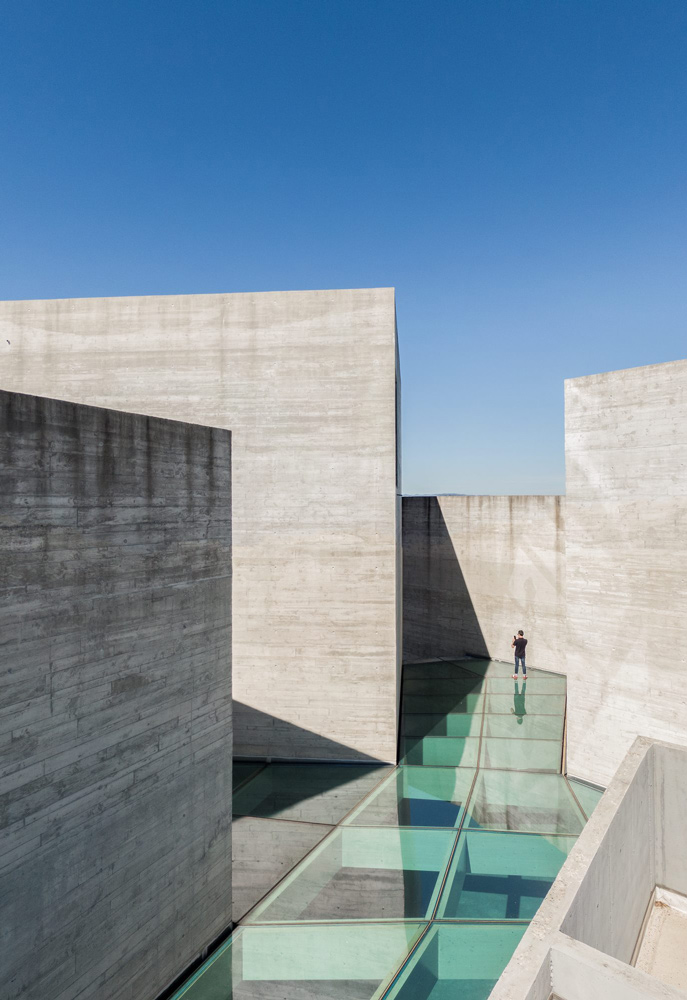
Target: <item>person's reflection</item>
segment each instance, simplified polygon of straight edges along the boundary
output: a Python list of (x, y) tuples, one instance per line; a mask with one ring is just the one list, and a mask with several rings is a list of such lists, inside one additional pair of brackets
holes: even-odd
[(518, 726), (522, 724), (525, 715), (527, 714), (525, 705), (526, 685), (526, 681), (523, 681), (521, 691), (519, 691), (517, 679), (514, 683), (514, 705), (511, 711), (516, 717)]

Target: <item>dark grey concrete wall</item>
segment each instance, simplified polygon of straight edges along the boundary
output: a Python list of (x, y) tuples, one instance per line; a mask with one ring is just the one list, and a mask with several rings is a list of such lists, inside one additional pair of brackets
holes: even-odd
[(231, 577), (230, 432), (0, 391), (0, 937), (0, 993), (4, 999), (59, 1000), (148, 1000), (165, 987), (230, 920), (231, 798)]

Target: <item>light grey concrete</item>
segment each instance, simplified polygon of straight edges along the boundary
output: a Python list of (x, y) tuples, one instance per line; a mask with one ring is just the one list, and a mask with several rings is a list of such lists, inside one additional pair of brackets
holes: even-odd
[(527, 664), (553, 671), (563, 671), (565, 628), (565, 542), (562, 498), (553, 496), (444, 496), (403, 498), (404, 611), (404, 659), (408, 661), (427, 657), (458, 656), (466, 653), (510, 660), (512, 633), (522, 627), (528, 637)]
[(393, 288), (14, 302), (0, 303), (0, 385), (6, 388), (228, 428), (233, 431), (234, 694), (241, 706), (234, 719), (236, 753), (280, 756), (395, 760), (399, 645), (397, 634), (397, 457), (396, 326)]
[(0, 992), (4, 1000), (90, 1000), (142, 1000), (156, 996), (231, 920), (231, 518), (230, 439), (229, 432), (1, 391), (0, 396), (0, 644), (2, 648), (0, 726)]
[(644, 931), (639, 946), (635, 966), (665, 983), (687, 991), (687, 964), (684, 957), (687, 952), (687, 896), (662, 889), (656, 889)]
[[(664, 878), (680, 880), (684, 873), (684, 805), (687, 800), (687, 749), (644, 738), (637, 738), (599, 803), (491, 995), (491, 1000), (546, 1000), (550, 993), (561, 1000), (581, 1000), (602, 995), (606, 1000), (634, 1000), (656, 998), (674, 1000), (686, 994), (634, 965), (646, 914), (656, 886)], [(671, 882), (664, 886), (673, 892), (681, 890)]]
[(568, 705), (568, 765), (571, 773), (606, 785), (637, 734), (687, 744), (687, 486), (687, 360), (566, 381), (566, 576)]

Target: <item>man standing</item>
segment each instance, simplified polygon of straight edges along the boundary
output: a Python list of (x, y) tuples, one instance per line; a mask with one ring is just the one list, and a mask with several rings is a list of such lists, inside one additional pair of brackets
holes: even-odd
[(513, 641), (511, 646), (515, 651), (515, 672), (512, 678), (517, 681), (519, 665), (522, 666), (523, 681), (527, 679), (526, 669), (525, 650), (528, 641), (524, 636), (523, 631), (519, 630), (517, 636), (513, 635)]

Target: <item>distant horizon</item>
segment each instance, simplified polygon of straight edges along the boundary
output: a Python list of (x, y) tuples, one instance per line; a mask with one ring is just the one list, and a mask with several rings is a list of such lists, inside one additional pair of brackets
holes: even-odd
[(146, 0), (96, 6), (86, 0), (9, 0), (0, 10), (0, 135), (6, 153), (0, 161), (0, 300), (54, 299), (379, 287), (396, 289), (403, 397), (403, 486), (407, 495), (564, 495), (563, 379), (681, 360), (687, 340), (687, 200), (683, 168), (687, 158), (687, 5), (677, 0), (592, 3), (416, 0), (349, 0), (344, 4), (242, 0), (160, 4)]

